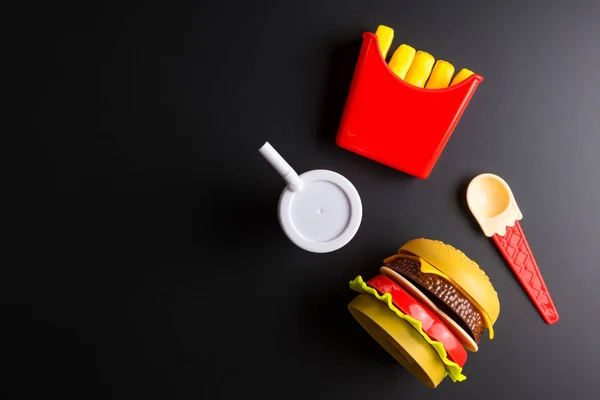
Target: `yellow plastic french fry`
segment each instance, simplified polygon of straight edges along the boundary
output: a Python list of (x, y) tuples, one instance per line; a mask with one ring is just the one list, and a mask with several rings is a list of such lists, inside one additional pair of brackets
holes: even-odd
[(388, 65), (393, 72), (401, 79), (405, 79), (407, 73), (415, 58), (416, 50), (412, 47), (405, 44), (402, 44), (393, 54), (390, 61)]
[(456, 85), (457, 84), (463, 81), (469, 77), (474, 74), (472, 71), (462, 68), (457, 74), (452, 81), (450, 86)]
[(415, 86), (423, 88), (429, 76), (434, 65), (435, 60), (433, 56), (427, 52), (421, 51), (417, 51), (413, 62), (409, 70), (406, 75), (405, 81)]
[(451, 81), (454, 74), (455, 69), (453, 65), (446, 61), (442, 60), (438, 60), (435, 65), (427, 83), (425, 87), (429, 89), (439, 89), (448, 87)]
[(376, 31), (376, 35), (378, 38), (380, 49), (382, 53), (383, 58), (386, 59), (388, 51), (391, 46), (393, 40), (394, 34), (393, 29), (383, 25), (379, 25)]

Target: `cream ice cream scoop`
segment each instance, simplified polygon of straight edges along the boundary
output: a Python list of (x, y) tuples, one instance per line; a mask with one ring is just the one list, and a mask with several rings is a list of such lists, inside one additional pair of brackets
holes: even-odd
[(559, 317), (519, 222), (523, 216), (507, 183), (497, 175), (486, 173), (477, 176), (471, 181), (467, 189), (466, 197), (469, 208), (486, 236), (492, 238), (544, 319), (549, 325), (558, 321)]

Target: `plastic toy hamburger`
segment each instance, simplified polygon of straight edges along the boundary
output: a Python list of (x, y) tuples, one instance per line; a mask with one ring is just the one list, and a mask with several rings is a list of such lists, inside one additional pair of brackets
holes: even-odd
[(468, 356), (466, 350), (477, 351), (481, 336), (487, 328), (490, 339), (494, 337), (493, 326), (499, 316), (500, 306), (497, 294), (487, 276), (474, 261), (458, 250), (441, 242), (427, 239), (415, 239), (402, 246), (397, 254), (386, 259), (379, 275), (366, 282), (359, 276), (349, 284), (352, 289), (360, 293), (348, 306), (353, 316), (382, 347), (410, 372), (430, 387), (437, 387), (447, 375), (454, 381), (462, 381), (467, 378), (461, 373)]

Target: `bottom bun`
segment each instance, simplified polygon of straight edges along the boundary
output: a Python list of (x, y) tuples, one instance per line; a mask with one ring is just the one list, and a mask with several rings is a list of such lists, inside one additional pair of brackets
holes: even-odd
[(446, 367), (435, 350), (411, 325), (397, 316), (384, 304), (373, 297), (366, 294), (359, 294), (347, 307), (360, 325), (391, 355), (410, 372), (427, 385), (433, 388), (437, 387), (446, 376)]

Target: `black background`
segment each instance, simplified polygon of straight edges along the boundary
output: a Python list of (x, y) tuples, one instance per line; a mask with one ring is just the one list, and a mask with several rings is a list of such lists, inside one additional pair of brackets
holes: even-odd
[[(216, 1), (102, 5), (42, 3), (4, 10), (3, 137), (5, 220), (3, 227), (6, 252), (1, 269), (3, 390), (6, 398), (223, 399), (257, 398), (402, 399), (491, 399), (594, 398), (600, 369), (599, 222), (600, 129), (600, 2), (377, 1)], [(501, 312), (493, 342), (486, 338), (464, 367), (467, 381), (430, 390), (397, 365), (353, 320), (345, 307), (354, 295), (346, 284), (359, 273), (368, 278), (377, 273), (381, 261), (409, 239), (424, 236), (451, 243), (477, 261), (490, 277), (501, 298)], [(379, 23), (395, 28), (394, 47), (404, 42), (485, 76), (429, 179), (420, 181), (336, 147), (334, 139), (364, 31), (374, 31)], [(275, 207), (284, 183), (256, 151), (268, 139), (299, 172), (317, 168), (335, 169), (353, 182), (362, 197), (364, 212), (361, 229), (347, 246), (330, 254), (309, 254), (292, 245), (279, 229)], [(497, 173), (508, 181), (525, 216), (522, 224), (562, 319), (554, 326), (545, 325), (490, 240), (484, 237), (464, 206), (465, 185), (481, 172)]]

